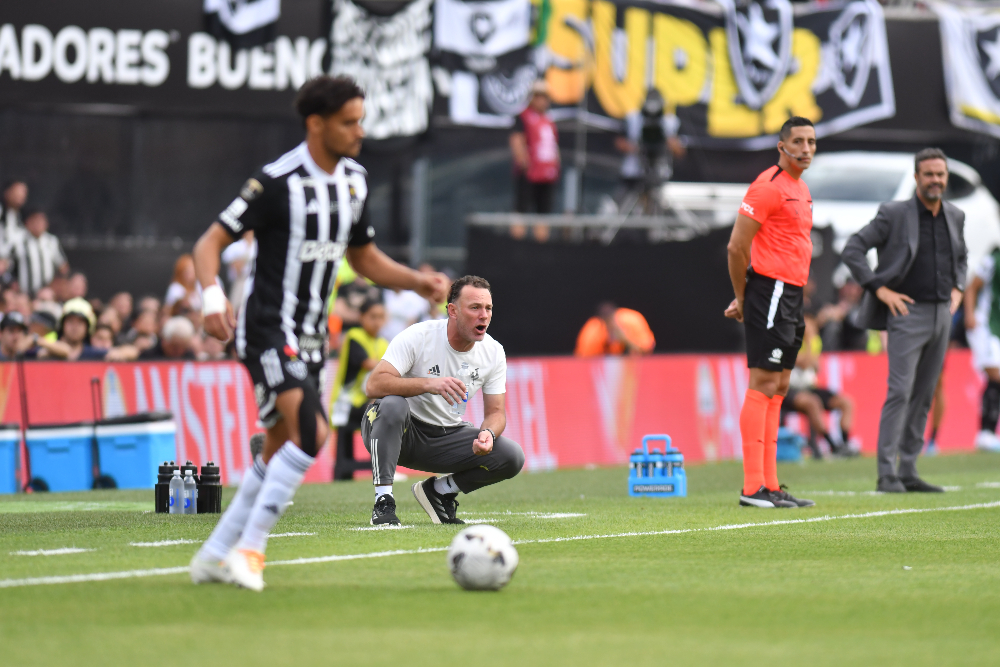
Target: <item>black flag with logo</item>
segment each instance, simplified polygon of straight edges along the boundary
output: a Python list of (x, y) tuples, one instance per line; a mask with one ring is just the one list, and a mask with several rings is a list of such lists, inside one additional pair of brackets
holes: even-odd
[(235, 50), (255, 47), (271, 42), (275, 37), (275, 27), (280, 15), (280, 0), (204, 0), (203, 9), (205, 31), (218, 39), (227, 41)]

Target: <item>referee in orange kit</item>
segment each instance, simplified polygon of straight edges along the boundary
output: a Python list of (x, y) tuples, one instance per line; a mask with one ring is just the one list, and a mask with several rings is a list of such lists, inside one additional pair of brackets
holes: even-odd
[(740, 207), (728, 247), (728, 268), (736, 297), (726, 310), (725, 316), (744, 323), (750, 379), (740, 417), (743, 452), (744, 482), (739, 505), (763, 508), (812, 507), (814, 501), (795, 498), (780, 485), (777, 476), (776, 455), (781, 406), (804, 334), (803, 287), (808, 280), (812, 251), (812, 202), (808, 187), (801, 179), (803, 171), (808, 168), (816, 149), (815, 128), (810, 120), (794, 115), (781, 126), (777, 147), (779, 154), (778, 165), (761, 173), (749, 188)]

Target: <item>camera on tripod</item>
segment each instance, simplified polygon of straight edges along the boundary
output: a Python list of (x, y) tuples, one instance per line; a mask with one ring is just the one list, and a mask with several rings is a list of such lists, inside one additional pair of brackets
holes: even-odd
[(644, 181), (651, 186), (657, 186), (666, 183), (672, 175), (672, 157), (667, 144), (668, 137), (664, 127), (664, 114), (665, 102), (663, 96), (657, 89), (653, 88), (648, 91), (646, 98), (641, 109), (642, 128), (640, 134), (639, 150), (643, 160)]

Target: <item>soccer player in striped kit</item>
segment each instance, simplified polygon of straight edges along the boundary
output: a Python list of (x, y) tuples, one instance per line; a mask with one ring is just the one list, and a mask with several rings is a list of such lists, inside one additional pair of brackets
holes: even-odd
[(778, 140), (779, 162), (759, 175), (749, 188), (741, 204), (728, 247), (728, 268), (736, 297), (725, 311), (725, 316), (744, 323), (750, 380), (740, 417), (743, 452), (744, 482), (739, 501), (739, 505), (763, 508), (782, 508), (812, 506), (814, 501), (795, 498), (780, 485), (777, 475), (776, 455), (781, 406), (804, 334), (803, 288), (808, 279), (811, 257), (812, 202), (808, 187), (801, 179), (803, 171), (809, 167), (816, 148), (815, 128), (810, 120), (796, 116), (788, 119), (781, 127)]
[[(451, 283), (443, 274), (418, 272), (392, 261), (373, 244), (374, 230), (368, 221), (366, 170), (353, 159), (361, 150), (364, 93), (351, 78), (322, 76), (307, 82), (299, 91), (295, 104), (306, 130), (305, 141), (256, 173), (194, 246), (195, 271), (203, 289), (204, 329), (222, 341), (235, 335), (237, 352), (254, 383), (260, 421), (267, 427), (263, 451), (244, 474), (239, 489), (214, 531), (191, 561), (191, 578), (195, 583), (228, 582), (256, 591), (263, 590), (264, 555), (268, 534), (290, 502), (328, 434), (327, 419), (320, 401), (328, 298), (340, 263), (346, 256), (357, 273), (387, 287), (412, 290), (435, 301), (444, 301)], [(252, 229), (259, 249), (244, 294), (238, 322), (216, 279), (223, 249)]]

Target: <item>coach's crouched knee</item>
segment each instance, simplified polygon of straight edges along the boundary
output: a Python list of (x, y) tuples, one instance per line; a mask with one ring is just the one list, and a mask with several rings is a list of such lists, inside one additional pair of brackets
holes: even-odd
[(511, 439), (503, 436), (499, 436), (494, 444), (493, 451), (498, 460), (499, 464), (495, 471), (505, 479), (510, 479), (517, 475), (523, 467), (525, 462), (525, 455), (520, 445)]
[(409, 406), (407, 401), (404, 397), (396, 396), (385, 396), (378, 401), (377, 414), (376, 419), (384, 420), (386, 425), (390, 424), (402, 426), (404, 422), (409, 414)]

